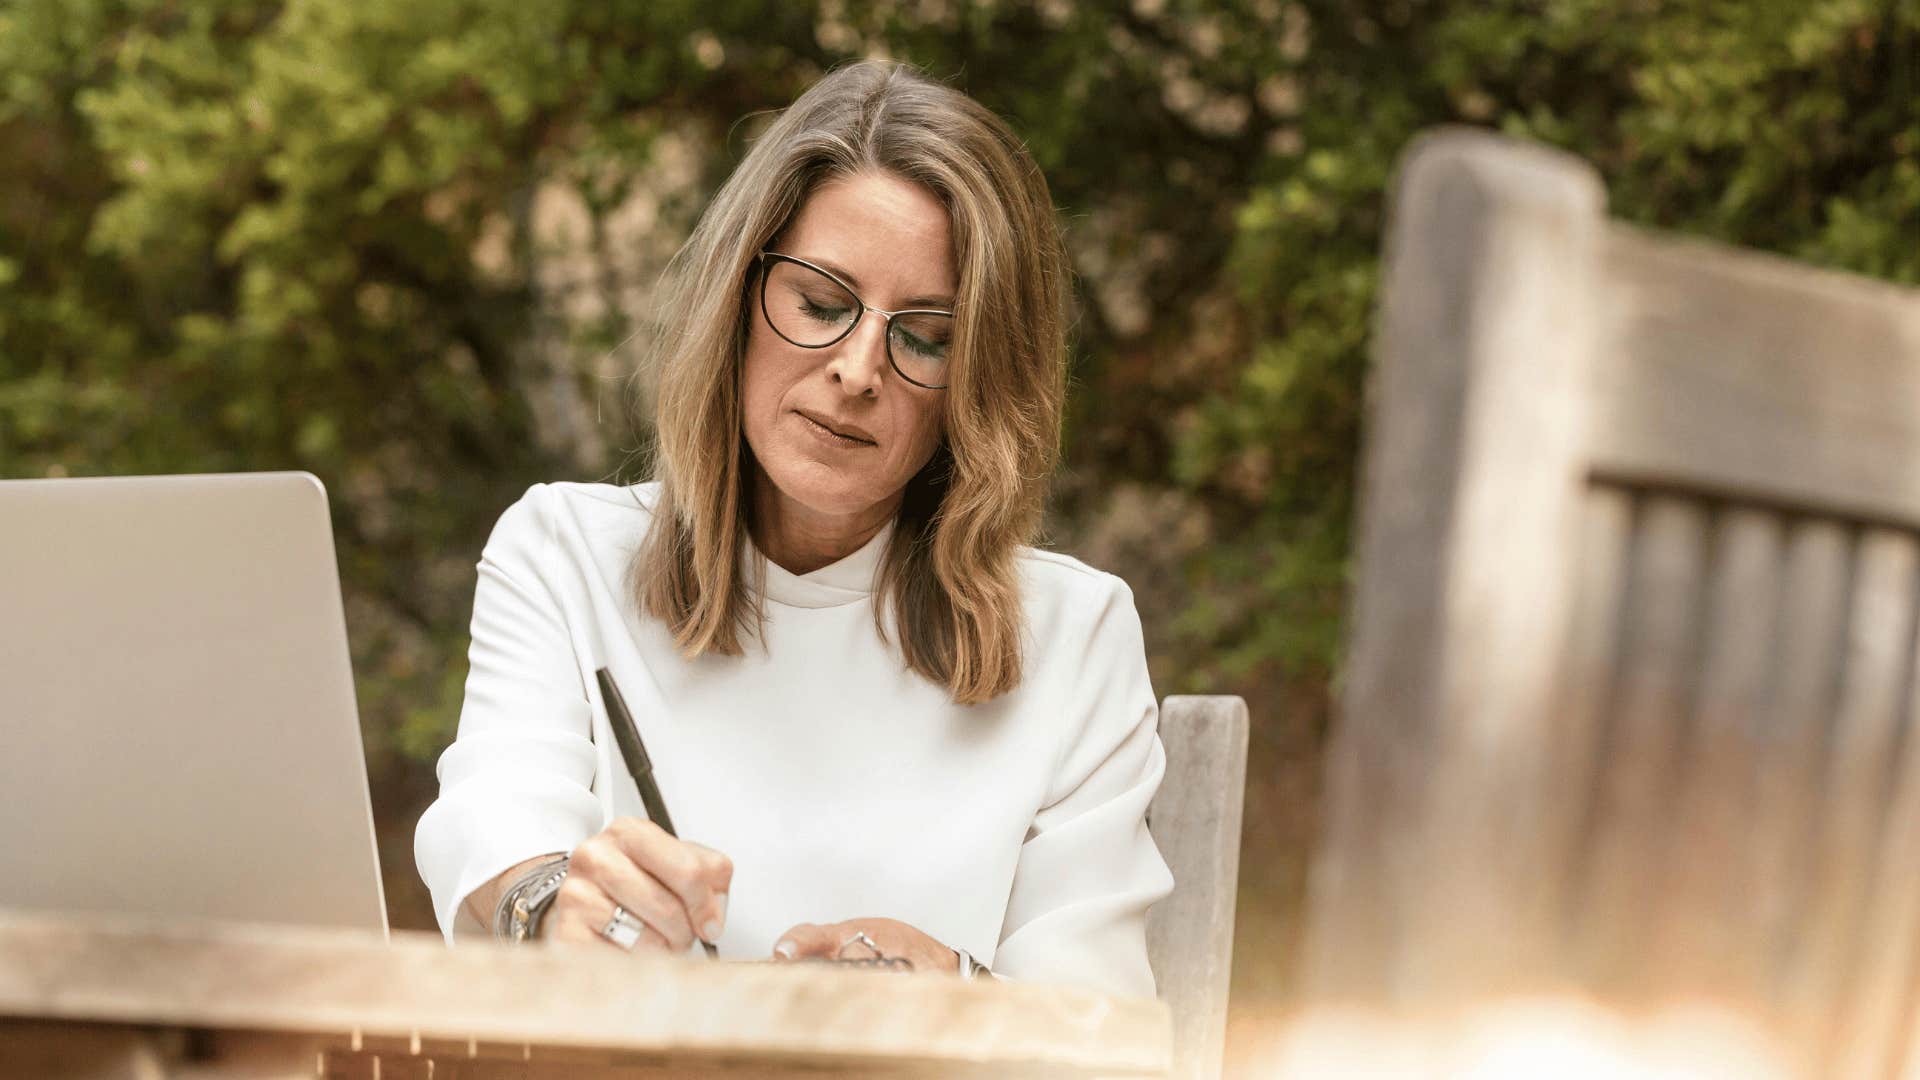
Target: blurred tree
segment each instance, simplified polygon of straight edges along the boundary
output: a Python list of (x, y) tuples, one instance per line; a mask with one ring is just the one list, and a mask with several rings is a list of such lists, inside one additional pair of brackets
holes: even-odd
[[(1049, 173), (1081, 275), (1075, 409), (1053, 523), (1056, 540), (1136, 582), (1160, 688), (1245, 692), (1257, 716), (1248, 856), (1250, 943), (1287, 932), (1313, 825), (1314, 760), (1337, 658), (1366, 342), (1390, 164), (1415, 130), (1443, 121), (1484, 124), (1567, 148), (1599, 164), (1618, 215), (1900, 281), (1920, 283), (1920, 0), (808, 0), (791, 4), (438, 0), (386, 6), (346, 0), (5, 0), (0, 5), (0, 475), (309, 468), (330, 487), (374, 772), (406, 789), (382, 806), (398, 925), (420, 922), (405, 837), (459, 705), (473, 560), (495, 515), (533, 480), (605, 475), (637, 438), (598, 408), (630, 356), (614, 346), (646, 324), (644, 281), (745, 146), (743, 116), (784, 104), (829, 65), (854, 55), (902, 55), (954, 81), (1012, 120)], [(1284, 966), (1241, 964), (1243, 988), (1269, 989)]]

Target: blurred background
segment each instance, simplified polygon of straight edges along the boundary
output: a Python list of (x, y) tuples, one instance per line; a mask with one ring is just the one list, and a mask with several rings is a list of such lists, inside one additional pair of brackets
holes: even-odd
[(329, 487), (393, 925), (433, 925), (410, 842), (460, 706), (475, 560), (496, 516), (534, 481), (643, 479), (648, 381), (636, 364), (653, 330), (655, 278), (765, 119), (830, 66), (860, 56), (902, 57), (952, 82), (1011, 120), (1048, 174), (1078, 272), (1072, 407), (1048, 543), (1128, 579), (1142, 611), (1157, 690), (1243, 694), (1253, 715), (1235, 971), (1236, 1011), (1283, 1003), (1289, 995), (1319, 789), (1318, 760), (1337, 690), (1356, 459), (1385, 192), (1396, 153), (1423, 126), (1477, 124), (1568, 149), (1598, 165), (1616, 216), (1897, 281), (1920, 284), (1920, 0), (1115, 0), (1111, 2), (610, 0), (0, 0), (0, 477), (306, 469)]

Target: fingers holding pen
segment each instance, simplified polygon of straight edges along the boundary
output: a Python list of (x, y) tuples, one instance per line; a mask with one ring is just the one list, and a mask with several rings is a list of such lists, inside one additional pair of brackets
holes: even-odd
[(682, 900), (628, 855), (614, 838), (602, 833), (584, 842), (574, 851), (569, 870), (569, 877), (580, 877), (591, 882), (615, 902), (664, 938), (667, 947), (676, 953), (689, 948), (695, 934)]
[(713, 942), (725, 928), (727, 891), (731, 884), (732, 864), (726, 855), (676, 838), (645, 819), (622, 817), (580, 844), (571, 853), (568, 876), (555, 899), (546, 936), (559, 940), (600, 941), (626, 946), (624, 935), (606, 936), (616, 906), (648, 929), (634, 945), (684, 953), (696, 939)]
[[(610, 946), (616, 944), (605, 935), (605, 928), (614, 921), (616, 911), (623, 907), (600, 886), (585, 876), (576, 877), (571, 874), (560, 887), (541, 936), (549, 941), (568, 944)], [(629, 914), (644, 925), (631, 951), (666, 951), (672, 948), (667, 938), (640, 916)]]
[(616, 820), (605, 832), (633, 862), (678, 899), (690, 935), (706, 942), (716, 941), (724, 929), (733, 865), (728, 857), (707, 847), (678, 839), (646, 819), (623, 817)]

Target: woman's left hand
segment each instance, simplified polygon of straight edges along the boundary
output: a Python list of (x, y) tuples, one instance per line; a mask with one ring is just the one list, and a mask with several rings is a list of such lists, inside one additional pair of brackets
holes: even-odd
[(831, 924), (800, 924), (786, 931), (778, 940), (773, 951), (774, 961), (785, 962), (810, 958), (831, 959), (864, 959), (874, 954), (861, 943), (844, 944), (857, 933), (864, 932), (886, 957), (906, 958), (916, 972), (940, 972), (958, 975), (959, 957), (954, 950), (906, 923), (887, 918), (859, 918)]

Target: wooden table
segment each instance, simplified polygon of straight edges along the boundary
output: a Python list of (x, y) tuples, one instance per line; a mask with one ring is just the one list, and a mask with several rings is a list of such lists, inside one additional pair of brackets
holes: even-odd
[(347, 1077), (526, 1078), (721, 1076), (1165, 1076), (1171, 1059), (1168, 1014), (1161, 1002), (1025, 984), (965, 983), (951, 977), (756, 963), (717, 963), (562, 946), (516, 949), (484, 942), (448, 949), (436, 934), (396, 933), (390, 942), (361, 933), (264, 926), (163, 924), (0, 912), (0, 1076), (239, 1078)]

